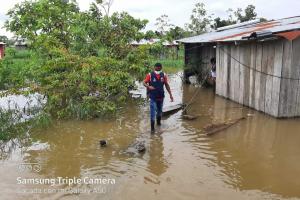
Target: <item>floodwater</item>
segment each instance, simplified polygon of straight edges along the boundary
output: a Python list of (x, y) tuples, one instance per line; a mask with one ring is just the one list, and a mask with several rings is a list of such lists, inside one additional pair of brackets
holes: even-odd
[[(84, 121), (73, 121), (57, 122), (49, 129), (35, 131), (27, 141), (12, 141), (3, 146), (0, 158), (0, 199), (75, 199), (150, 200), (154, 199), (175, 200), (183, 199), (187, 200), (210, 199), (300, 199), (300, 119), (276, 119), (255, 111), (214, 95), (212, 90), (199, 88), (192, 85), (182, 85), (179, 75), (170, 76), (171, 86), (176, 102), (188, 102), (198, 89), (200, 91), (195, 101), (189, 108), (188, 113), (200, 115), (198, 119), (191, 121), (181, 120), (181, 111), (164, 119), (162, 127), (152, 136), (149, 131), (149, 113), (148, 102), (133, 101), (129, 103), (115, 119)], [(56, 177), (73, 178), (83, 180), (106, 179), (108, 183), (56, 184), (33, 184), (17, 181), (27, 179), (48, 180), (53, 179), (57, 181)], [(238, 118), (244, 115), (246, 119), (223, 131), (207, 137), (202, 128), (212, 122), (216, 123)], [(147, 149), (145, 153), (140, 155), (129, 155), (123, 152), (137, 138), (144, 140)], [(98, 141), (102, 139), (106, 139), (108, 143), (107, 147), (100, 147)], [(171, 105), (167, 95), (165, 106)]]

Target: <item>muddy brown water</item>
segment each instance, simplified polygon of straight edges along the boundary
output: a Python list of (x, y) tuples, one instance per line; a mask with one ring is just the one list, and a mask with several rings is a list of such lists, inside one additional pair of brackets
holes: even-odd
[[(181, 111), (164, 119), (162, 127), (152, 136), (149, 131), (149, 112), (148, 103), (130, 102), (115, 119), (84, 121), (71, 121), (57, 122), (50, 128), (33, 132), (28, 141), (22, 142), (18, 141), (10, 142), (2, 148), (0, 159), (0, 199), (123, 199), (149, 200), (154, 199), (185, 199), (189, 200), (206, 199), (300, 199), (300, 119), (287, 119), (281, 120), (273, 118), (214, 95), (211, 89), (200, 89), (199, 95), (189, 109), (187, 113), (201, 115), (196, 120), (188, 121), (181, 119)], [(113, 184), (62, 184), (52, 185), (20, 183), (16, 179), (52, 179), (58, 177), (83, 179), (87, 177), (92, 180), (97, 178), (116, 180)], [(199, 88), (191, 85), (182, 85), (179, 77), (175, 75), (170, 77), (172, 90), (175, 95), (175, 103), (188, 101)], [(212, 136), (206, 136), (202, 128), (211, 123), (235, 119), (243, 116), (247, 116), (246, 120)], [(139, 156), (132, 156), (122, 153), (137, 138), (143, 138), (146, 145), (147, 151)], [(99, 139), (105, 139), (109, 142), (107, 148), (100, 148)], [(170, 104), (167, 94), (165, 106)], [(19, 168), (24, 165), (30, 166), (34, 168)]]

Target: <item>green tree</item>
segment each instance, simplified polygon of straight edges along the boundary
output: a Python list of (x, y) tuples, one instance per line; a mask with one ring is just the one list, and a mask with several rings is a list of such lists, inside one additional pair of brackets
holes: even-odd
[(16, 4), (13, 9), (9, 10), (7, 14), (10, 20), (6, 21), (5, 27), (10, 31), (13, 32), (18, 36), (25, 38), (31, 41), (34, 48), (38, 50), (39, 49), (48, 52), (53, 48), (57, 47), (69, 49), (71, 43), (74, 36), (70, 30), (73, 25), (77, 15), (79, 14), (79, 8), (74, 0), (69, 2), (60, 0), (40, 0), (35, 2), (29, 1), (25, 1), (19, 4)]
[[(7, 58), (0, 62), (0, 85), (7, 87), (9, 93), (21, 92), (18, 88), (29, 88), (23, 93), (38, 93), (46, 96), (47, 102), (44, 108), (45, 112), (55, 118), (77, 118), (81, 119), (97, 117), (115, 111), (128, 96), (128, 90), (133, 84), (135, 78), (149, 70), (146, 66), (148, 57), (145, 49), (130, 49), (130, 42), (143, 36), (140, 30), (144, 28), (148, 21), (134, 18), (125, 12), (102, 15), (100, 1), (94, 2), (88, 11), (83, 12), (79, 11), (76, 1), (56, 0), (39, 0), (37, 1), (26, 1), (16, 5), (14, 9), (9, 11), (9, 19), (6, 24), (7, 29), (32, 41), (34, 46), (34, 52), (44, 52), (48, 56), (42, 57), (40, 62), (29, 63), (28, 68), (20, 71), (25, 72), (20, 74), (18, 70), (13, 70), (17, 73), (11, 73), (10, 65), (12, 61)], [(99, 50), (103, 50), (105, 55), (99, 58)], [(11, 77), (8, 81), (7, 77)]]
[(168, 30), (172, 27), (174, 27), (174, 25), (170, 23), (170, 19), (169, 19), (168, 15), (164, 14), (162, 15), (156, 19), (156, 21), (155, 25), (157, 28), (157, 32), (160, 33), (161, 36), (165, 35), (167, 31)]
[(130, 42), (135, 40), (139, 40), (144, 36), (140, 31), (144, 28), (148, 22), (148, 20), (144, 20), (136, 19), (131, 16), (126, 12), (117, 13), (117, 11), (110, 16), (102, 16), (101, 11), (95, 3), (91, 8), (89, 14), (89, 27), (88, 25), (89, 38), (91, 38), (91, 42), (99, 47), (103, 47), (109, 56), (117, 58), (124, 58), (129, 53), (130, 49)]
[(207, 12), (205, 8), (205, 4), (203, 3), (197, 3), (192, 11), (192, 15), (190, 17), (191, 22), (187, 26), (191, 32), (192, 31), (195, 34), (200, 34), (206, 32), (208, 27), (209, 27), (211, 21), (211, 17), (209, 16), (207, 16)]
[(151, 30), (150, 30), (146, 31), (146, 32), (144, 36), (145, 39), (149, 40), (150, 39), (157, 38), (157, 36), (155, 32)]
[(255, 11), (255, 6), (253, 5), (249, 5), (244, 9), (244, 13), (243, 15), (243, 10), (240, 8), (237, 9), (234, 13), (234, 14), (240, 22), (243, 22), (252, 20), (256, 19), (257, 15), (257, 13)]
[(167, 33), (167, 37), (169, 41), (177, 40), (185, 37), (187, 37), (191, 34), (189, 32), (178, 26), (173, 27), (175, 28), (170, 28), (170, 29)]
[(216, 18), (215, 18), (211, 27), (214, 29), (215, 29), (226, 26), (231, 25), (236, 23), (236, 21), (231, 21), (230, 19), (224, 20), (226, 19), (220, 19), (222, 18), (218, 17)]
[(227, 10), (228, 16), (228, 18), (226, 19), (222, 19), (219, 17), (215, 18), (211, 27), (215, 29), (225, 26), (231, 25), (236, 23), (239, 22), (243, 22), (256, 19), (257, 15), (257, 14), (255, 11), (255, 6), (253, 5), (248, 5), (244, 10), (244, 14), (243, 11), (241, 8), (237, 8), (236, 12), (235, 10), (234, 12), (231, 8)]
[(105, 12), (106, 16), (109, 16), (111, 7), (114, 1), (115, 0), (96, 0), (96, 3), (102, 7), (102, 8)]

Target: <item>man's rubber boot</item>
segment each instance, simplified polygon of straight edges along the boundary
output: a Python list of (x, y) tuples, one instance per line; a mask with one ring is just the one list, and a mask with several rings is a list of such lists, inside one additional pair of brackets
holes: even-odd
[(155, 133), (155, 121), (151, 121), (151, 132), (152, 134)]
[(159, 117), (155, 118), (157, 119), (157, 125), (160, 126), (161, 124), (161, 117)]

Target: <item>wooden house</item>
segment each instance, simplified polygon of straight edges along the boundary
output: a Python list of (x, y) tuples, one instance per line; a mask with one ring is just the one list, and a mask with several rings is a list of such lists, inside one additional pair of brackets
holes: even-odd
[(180, 40), (185, 45), (185, 63), (188, 67), (190, 65), (202, 69), (198, 71), (210, 71), (210, 58), (216, 57), (216, 94), (276, 117), (295, 117), (300, 116), (300, 16), (287, 18), (263, 22), (256, 20), (220, 28), (215, 31), (207, 33), (201, 35)]

